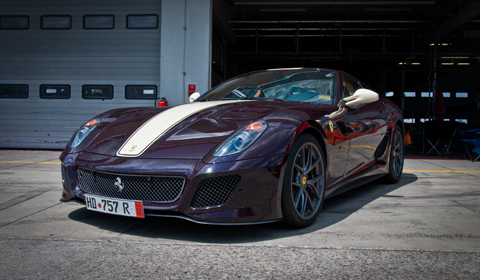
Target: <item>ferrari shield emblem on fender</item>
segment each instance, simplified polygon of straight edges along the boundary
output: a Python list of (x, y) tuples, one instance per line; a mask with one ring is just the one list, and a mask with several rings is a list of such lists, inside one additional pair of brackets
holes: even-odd
[(117, 177), (115, 182), (114, 184), (116, 188), (117, 186), (117, 190), (120, 194), (123, 191), (124, 187), (123, 185), (120, 177)]
[(334, 125), (332, 121), (329, 121), (329, 125), (331, 133), (335, 132), (334, 131)]

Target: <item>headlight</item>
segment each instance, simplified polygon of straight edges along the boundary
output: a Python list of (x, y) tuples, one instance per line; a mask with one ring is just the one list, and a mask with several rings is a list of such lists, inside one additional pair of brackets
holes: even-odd
[(252, 123), (236, 133), (228, 139), (215, 151), (214, 156), (226, 156), (236, 154), (241, 152), (245, 150), (253, 144), (263, 133), (267, 129), (267, 124), (264, 120), (260, 120)]
[(69, 147), (72, 148), (76, 147), (82, 143), (83, 141), (93, 130), (101, 122), (99, 118), (94, 118), (88, 122), (78, 129), (72, 137), (68, 144)]

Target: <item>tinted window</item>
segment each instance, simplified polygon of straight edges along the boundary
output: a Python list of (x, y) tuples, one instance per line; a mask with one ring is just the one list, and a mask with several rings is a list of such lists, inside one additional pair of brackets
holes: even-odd
[(114, 16), (112, 15), (85, 15), (83, 18), (83, 28), (86, 29), (113, 29), (114, 27)]
[(1, 16), (0, 19), (0, 29), (20, 30), (24, 30), (29, 28), (29, 17), (27, 16)]
[(0, 85), (0, 98), (28, 98), (29, 93), (29, 89), (28, 85), (24, 84), (20, 85), (10, 84), (4, 84)]
[(158, 16), (156, 15), (127, 15), (127, 28), (132, 29), (154, 29), (158, 28)]
[(71, 95), (70, 86), (71, 85), (40, 85), (40, 98), (45, 99), (69, 99)]
[(156, 99), (157, 97), (157, 86), (155, 85), (127, 85), (125, 88), (125, 98), (128, 99)]
[(70, 29), (71, 27), (71, 16), (69, 15), (63, 15), (55, 16), (51, 15), (53, 16), (42, 16), (41, 19), (41, 28), (44, 29)]
[(113, 85), (83, 85), (82, 88), (82, 98), (85, 99), (113, 99), (114, 93), (113, 89)]

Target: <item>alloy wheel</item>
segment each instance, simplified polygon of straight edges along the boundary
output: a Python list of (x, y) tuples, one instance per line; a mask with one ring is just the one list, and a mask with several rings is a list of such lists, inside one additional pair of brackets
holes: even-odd
[(291, 185), (293, 204), (298, 216), (303, 219), (306, 220), (315, 215), (322, 203), (324, 192), (324, 164), (322, 155), (317, 146), (310, 142), (308, 142), (303, 144), (296, 154), (294, 163), (292, 168), (291, 175), (292, 180)]
[(392, 145), (393, 153), (393, 170), (395, 174), (395, 176), (399, 176), (401, 174), (403, 167), (404, 158), (403, 151), (403, 140), (400, 132), (398, 130), (395, 134)]

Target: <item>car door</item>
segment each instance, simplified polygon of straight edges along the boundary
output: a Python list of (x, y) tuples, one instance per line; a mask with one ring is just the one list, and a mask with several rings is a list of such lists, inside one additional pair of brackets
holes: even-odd
[[(347, 130), (346, 134), (349, 140), (348, 159), (345, 168), (344, 178), (347, 178), (374, 165), (375, 163), (375, 151), (380, 144), (385, 134), (387, 126), (384, 107), (381, 101), (359, 105), (349, 108), (343, 120)], [(358, 80), (347, 76), (343, 78), (342, 88), (344, 97), (352, 96), (357, 89), (364, 87)]]

